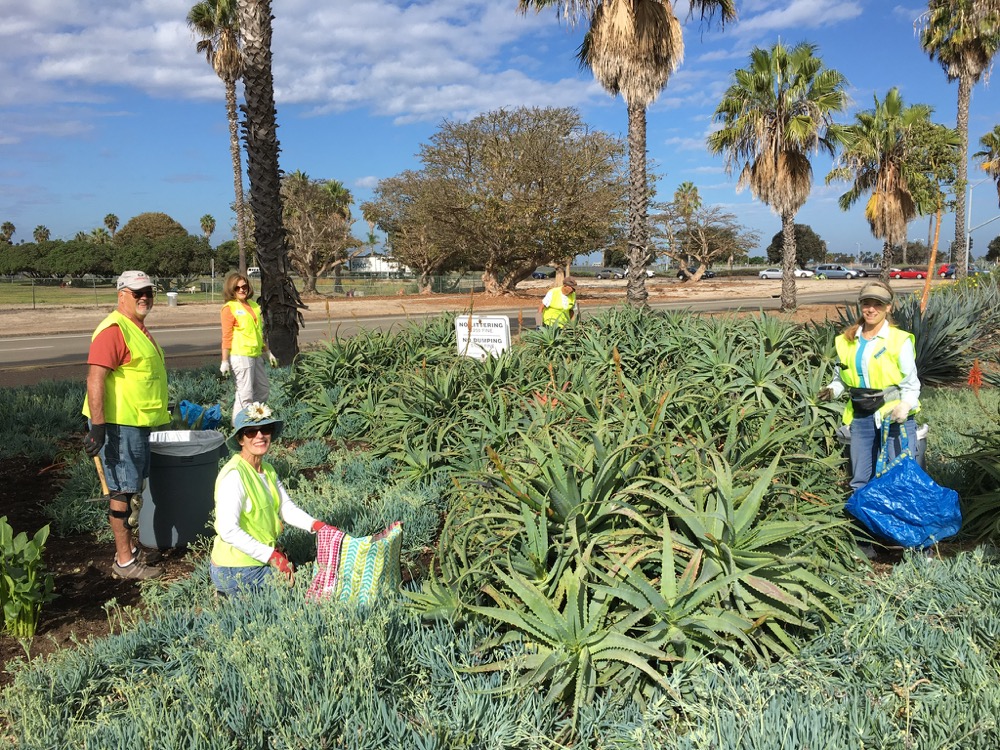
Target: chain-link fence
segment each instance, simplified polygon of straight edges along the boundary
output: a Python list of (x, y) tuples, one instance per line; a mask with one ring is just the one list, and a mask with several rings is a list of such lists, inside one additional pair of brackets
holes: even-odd
[[(116, 277), (100, 277), (89, 275), (77, 278), (46, 278), (18, 276), (0, 276), (0, 304), (22, 307), (89, 305), (97, 307), (113, 307), (117, 302)], [(324, 278), (317, 280), (316, 293), (325, 297), (354, 297), (408, 295), (417, 294), (420, 290), (414, 278), (400, 278), (343, 276), (338, 279)], [(163, 302), (169, 304), (221, 302), (223, 278), (206, 276), (186, 279), (152, 277)], [(481, 276), (460, 276), (450, 275), (432, 278), (432, 292), (437, 293), (468, 293), (472, 291), (484, 291)], [(256, 293), (260, 292), (260, 278), (250, 277)], [(293, 277), (293, 281), (301, 294), (304, 286), (301, 278)]]

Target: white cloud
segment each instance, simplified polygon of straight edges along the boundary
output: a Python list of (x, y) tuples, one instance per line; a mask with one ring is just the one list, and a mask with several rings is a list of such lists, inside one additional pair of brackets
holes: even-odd
[(788, 29), (817, 28), (843, 21), (849, 21), (861, 15), (862, 9), (860, 2), (835, 0), (792, 0), (781, 7), (771, 8), (772, 3), (757, 3), (763, 12), (744, 18), (735, 27), (736, 33), (742, 35), (752, 35)]

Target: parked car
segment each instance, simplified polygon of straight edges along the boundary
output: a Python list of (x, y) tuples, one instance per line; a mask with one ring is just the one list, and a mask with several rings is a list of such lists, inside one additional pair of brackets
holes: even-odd
[[(758, 275), (762, 279), (781, 279), (783, 275), (782, 269), (770, 268), (761, 271)], [(795, 268), (792, 275), (796, 278), (807, 278), (814, 275), (813, 271), (807, 269)]]
[[(938, 270), (938, 274), (940, 278), (954, 278), (957, 270), (957, 264), (946, 263), (940, 266)], [(968, 271), (969, 275), (982, 274), (987, 273), (974, 265), (970, 265)]]
[(857, 278), (859, 274), (854, 270), (843, 265), (833, 264), (821, 264), (816, 266), (815, 270), (815, 274), (818, 278), (825, 279), (852, 279)]
[(906, 268), (907, 269), (890, 268), (889, 277), (893, 279), (924, 279), (927, 274), (926, 269)]
[(655, 276), (655, 272), (649, 268), (645, 268), (644, 272), (647, 278), (651, 278)]
[(607, 279), (624, 279), (626, 274), (625, 270), (620, 268), (608, 267), (609, 268), (604, 268), (596, 273), (596, 277), (598, 280)]
[(554, 276), (554, 272), (547, 272), (537, 269), (531, 274), (532, 279), (538, 280), (551, 278)]
[(247, 268), (247, 275), (250, 277), (260, 277), (260, 268), (252, 266)]
[(869, 269), (859, 266), (851, 266), (850, 269), (856, 272), (857, 276), (860, 278), (865, 278), (869, 276)]
[[(678, 271), (677, 278), (684, 280), (693, 277), (697, 271), (697, 268), (691, 267), (686, 268), (682, 268)], [(706, 269), (701, 278), (706, 279), (716, 278), (715, 272), (708, 269)]]

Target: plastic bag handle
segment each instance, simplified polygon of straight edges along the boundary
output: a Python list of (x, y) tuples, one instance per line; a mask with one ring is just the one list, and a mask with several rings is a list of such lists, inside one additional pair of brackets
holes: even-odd
[(890, 462), (889, 456), (889, 431), (892, 421), (884, 418), (881, 429), (881, 446), (876, 465), (876, 476), (882, 476), (905, 458), (913, 458), (909, 448), (909, 437), (905, 422), (900, 424), (900, 453)]

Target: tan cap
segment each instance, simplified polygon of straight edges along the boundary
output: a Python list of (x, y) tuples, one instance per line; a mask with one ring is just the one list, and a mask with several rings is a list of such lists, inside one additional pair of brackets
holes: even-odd
[(570, 276), (568, 276), (563, 279), (562, 285), (566, 286), (570, 286), (575, 288), (577, 285), (576, 279)]
[(888, 304), (892, 302), (893, 298), (893, 291), (885, 285), (879, 282), (869, 282), (864, 285), (860, 291), (858, 298), (859, 302), (866, 299), (873, 299)]
[(145, 272), (137, 270), (129, 270), (122, 273), (117, 280), (117, 290), (120, 291), (124, 289), (139, 290), (152, 287), (153, 283)]

